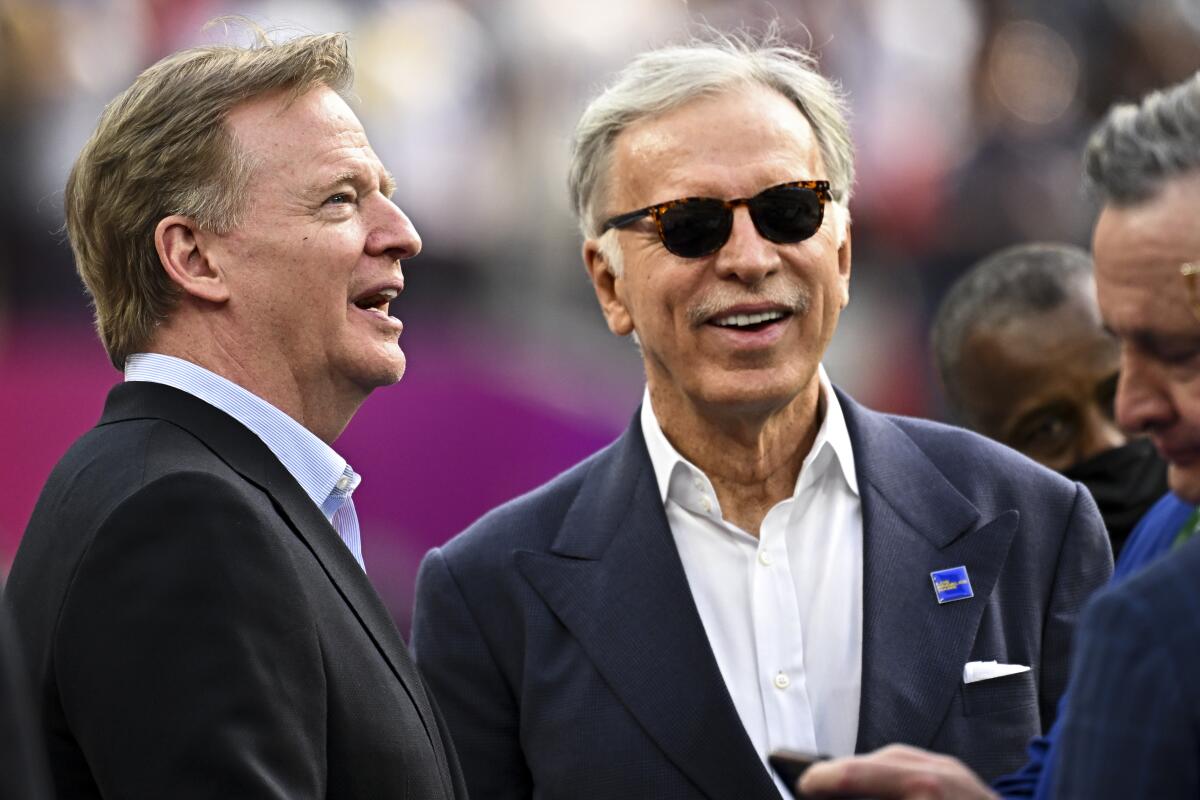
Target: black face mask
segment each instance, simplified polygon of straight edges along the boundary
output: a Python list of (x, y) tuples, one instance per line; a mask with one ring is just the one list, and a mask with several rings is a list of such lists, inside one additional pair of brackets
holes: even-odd
[(1134, 439), (1123, 446), (1104, 451), (1061, 472), (1065, 477), (1083, 483), (1090, 491), (1098, 506), (1109, 533), (1115, 557), (1138, 521), (1167, 490), (1167, 465), (1147, 438)]

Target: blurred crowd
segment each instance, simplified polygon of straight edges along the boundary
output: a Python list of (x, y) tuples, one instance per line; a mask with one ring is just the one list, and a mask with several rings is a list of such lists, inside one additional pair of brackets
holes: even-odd
[[(760, 27), (775, 18), (787, 39), (811, 49), (849, 95), (859, 171), (852, 212), (855, 277), (852, 300), (826, 363), (834, 380), (877, 409), (937, 417), (944, 413), (927, 353), (929, 317), (950, 282), (979, 257), (1004, 245), (1036, 239), (1086, 244), (1095, 210), (1081, 194), (1079, 153), (1086, 133), (1110, 104), (1177, 81), (1200, 67), (1200, 6), (1189, 0), (876, 0), (605, 0), (5, 0), (0, 0), (0, 341), (0, 410), (42, 408), (46, 417), (0, 429), (0, 449), (23, 454), (0, 478), (11, 494), (0, 497), (0, 576), (4, 572), (42, 479), (68, 442), (94, 420), (101, 391), (84, 391), (80, 383), (116, 381), (89, 329), (90, 313), (62, 229), (62, 190), (68, 169), (104, 104), (149, 64), (177, 48), (239, 35), (207, 20), (237, 14), (282, 31), (348, 31), (357, 61), (357, 113), (398, 183), (397, 200), (423, 235), (425, 250), (409, 269), (409, 286), (399, 303), (412, 370), (400, 388), (373, 400), (348, 433), (347, 454), (367, 477), (362, 514), (377, 548), (393, 547), (399, 587), (390, 602), (403, 622), (414, 559), (499, 501), (542, 481), (624, 427), (641, 391), (640, 364), (625, 342), (607, 335), (580, 262), (578, 236), (564, 190), (569, 133), (586, 101), (633, 53), (682, 36), (698, 20), (721, 28)], [(485, 487), (468, 498), (443, 493), (446, 482)], [(465, 422), (449, 432), (437, 415), (451, 409)], [(461, 476), (462, 452), (472, 452), (474, 476)]]

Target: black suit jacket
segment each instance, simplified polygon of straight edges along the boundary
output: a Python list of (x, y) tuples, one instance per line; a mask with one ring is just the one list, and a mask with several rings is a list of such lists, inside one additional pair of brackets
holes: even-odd
[[(709, 644), (670, 532), (637, 415), (618, 442), (538, 490), (491, 513), (424, 561), (418, 579), (412, 644), (419, 663), (446, 715), (472, 795), (476, 798), (779, 798), (740, 721)], [(1028, 739), (1049, 727), (1066, 680), (1070, 633), (1082, 601), (1111, 574), (1111, 554), (1102, 521), (1088, 492), (998, 444), (953, 427), (870, 412), (839, 393), (851, 438), (862, 502), (864, 569), (861, 702), (857, 746), (859, 752), (900, 741), (956, 755), (987, 778), (1018, 767)], [(929, 573), (961, 564), (968, 568), (974, 598), (938, 605)], [(986, 660), (1029, 665), (1031, 672), (963, 685), (964, 663)]]
[(320, 511), (263, 442), (231, 417), (186, 393), (155, 383), (127, 383), (114, 387), (99, 425), (79, 440), (52, 471), (15, 558), (7, 589), (32, 667), (36, 701), (46, 729), (47, 748), (58, 796), (75, 798), (266, 798), (449, 798), (466, 796), (452, 748), (392, 620), (358, 564)]
[(0, 602), (0, 797), (27, 800), (42, 800), (48, 796), (48, 779), (45, 768), (42, 738), (37, 730), (29, 703), (27, 669), (6, 603)]

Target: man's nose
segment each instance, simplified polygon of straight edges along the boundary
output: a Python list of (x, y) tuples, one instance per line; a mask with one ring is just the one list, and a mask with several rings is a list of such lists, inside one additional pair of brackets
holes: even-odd
[(376, 207), (372, 230), (368, 236), (366, 247), (367, 252), (372, 255), (383, 255), (395, 260), (411, 258), (417, 255), (422, 249), (422, 241), (413, 224), (400, 208), (385, 196)]
[(1171, 400), (1154, 367), (1145, 363), (1143, 358), (1129, 353), (1127, 347), (1122, 351), (1121, 369), (1115, 401), (1116, 421), (1122, 430), (1130, 434), (1151, 432), (1169, 425), (1175, 416)]
[(755, 227), (746, 206), (738, 206), (733, 211), (733, 223), (729, 239), (716, 255), (715, 268), (719, 277), (734, 278), (748, 284), (756, 284), (780, 268), (781, 261), (778, 246), (763, 237)]

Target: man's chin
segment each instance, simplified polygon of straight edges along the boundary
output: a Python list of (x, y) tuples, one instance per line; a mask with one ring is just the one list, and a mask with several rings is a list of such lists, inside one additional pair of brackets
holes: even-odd
[(723, 415), (728, 414), (752, 416), (775, 413), (796, 402), (798, 398), (806, 394), (806, 386), (796, 381), (774, 381), (769, 380), (727, 381), (711, 382), (695, 394), (699, 405)]
[(398, 364), (393, 365), (392, 367), (381, 374), (377, 387), (381, 387), (393, 385), (399, 382), (403, 377), (406, 371), (406, 359), (400, 358)]
[(404, 353), (397, 348), (385, 356), (374, 359), (368, 364), (362, 364), (359, 373), (358, 385), (368, 392), (398, 383), (405, 374), (407, 365)]

